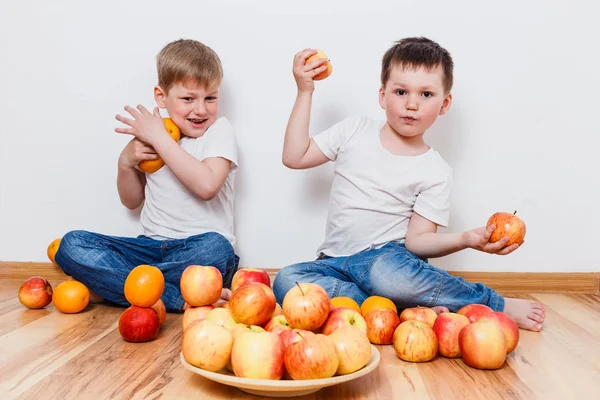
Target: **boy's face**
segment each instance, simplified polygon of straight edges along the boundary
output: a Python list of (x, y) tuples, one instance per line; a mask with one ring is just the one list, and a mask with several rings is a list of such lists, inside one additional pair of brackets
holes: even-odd
[(443, 84), (443, 71), (441, 65), (429, 70), (422, 67), (414, 69), (406, 69), (400, 66), (396, 66), (391, 69), (388, 81), (380, 90), (379, 97), (380, 106), (386, 111), (387, 122), (396, 133), (404, 137), (415, 137), (421, 135), (434, 123), (438, 116), (446, 113), (451, 105), (452, 97), (450, 93), (446, 93)]
[(166, 108), (170, 117), (173, 121), (180, 129), (184, 135), (196, 138), (202, 136), (211, 125), (215, 122), (218, 117), (218, 84), (211, 87), (196, 86), (192, 87), (179, 83), (175, 83), (170, 89), (167, 94), (163, 89), (158, 86), (155, 87), (155, 100), (160, 108)]

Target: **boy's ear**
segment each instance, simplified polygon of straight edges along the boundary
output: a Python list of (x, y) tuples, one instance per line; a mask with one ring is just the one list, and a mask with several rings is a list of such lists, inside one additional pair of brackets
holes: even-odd
[(166, 94), (164, 90), (159, 86), (155, 86), (154, 89), (154, 97), (157, 104), (160, 108), (166, 108), (166, 104), (165, 101)]
[(385, 96), (385, 90), (383, 86), (379, 88), (379, 101), (380, 107), (384, 110), (386, 109), (385, 104), (385, 100), (384, 102)]
[(442, 106), (440, 110), (439, 115), (443, 115), (447, 113), (452, 103), (452, 94), (450, 93), (448, 93), (445, 98), (443, 102)]

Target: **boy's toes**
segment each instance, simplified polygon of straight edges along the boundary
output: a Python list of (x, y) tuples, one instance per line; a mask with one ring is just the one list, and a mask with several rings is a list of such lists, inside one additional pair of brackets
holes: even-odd
[(538, 323), (543, 323), (545, 318), (544, 317), (537, 314), (533, 312), (531, 312), (528, 316), (529, 319), (534, 321)]

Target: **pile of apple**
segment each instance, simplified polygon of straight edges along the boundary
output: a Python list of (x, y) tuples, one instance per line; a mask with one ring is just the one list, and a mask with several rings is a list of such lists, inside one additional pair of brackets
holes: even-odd
[(424, 362), (432, 360), (438, 353), (443, 357), (452, 358), (462, 357), (465, 364), (478, 369), (497, 369), (503, 365), (507, 354), (511, 353), (518, 345), (519, 333), (517, 324), (508, 316), (501, 312), (495, 312), (485, 305), (471, 304), (463, 307), (456, 313), (442, 313), (438, 316), (432, 309), (425, 307), (405, 308), (398, 318), (395, 310), (387, 309), (371, 310), (365, 317), (367, 324), (367, 332), (370, 342), (376, 344), (392, 344), (397, 356), (403, 360), (413, 362)]
[(288, 291), (280, 308), (276, 302), (267, 273), (257, 269), (240, 269), (234, 276), (232, 283), (232, 295), (228, 302), (215, 306), (222, 289), (221, 275), (217, 269), (212, 267), (191, 266), (182, 274), (181, 284), (182, 296), (191, 307), (185, 310), (183, 321), (182, 353), (187, 363), (209, 371), (218, 371), (225, 368), (239, 377), (276, 380), (281, 379), (317, 379), (352, 373), (364, 367), (371, 357), (371, 346), (366, 334), (366, 322), (357, 311), (347, 308), (333, 308), (325, 290), (316, 284), (306, 283), (298, 284)]

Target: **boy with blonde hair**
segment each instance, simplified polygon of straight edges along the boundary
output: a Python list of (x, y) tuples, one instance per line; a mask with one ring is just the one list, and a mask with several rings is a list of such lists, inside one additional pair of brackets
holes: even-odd
[[(223, 277), (224, 287), (228, 287), (239, 261), (233, 247), (235, 243), (233, 217), (234, 177), (237, 166), (237, 147), (232, 127), (227, 119), (218, 116), (219, 90), (223, 75), (220, 59), (212, 49), (197, 41), (181, 39), (170, 43), (161, 50), (157, 57), (158, 85), (153, 89), (157, 106), (152, 113), (141, 105), (124, 108), (131, 116), (115, 116), (128, 127), (114, 129), (119, 133), (132, 135), (133, 139), (125, 146), (118, 160), (117, 188), (122, 203), (132, 211), (143, 203), (141, 218), (143, 234), (135, 238), (117, 237), (82, 231), (71, 231), (63, 237), (55, 259), (64, 272), (87, 285), (96, 294), (96, 300), (104, 300), (124, 306), (129, 305), (123, 293), (125, 280), (132, 269), (141, 264), (154, 265), (161, 270), (165, 278), (165, 287), (162, 299), (169, 312), (180, 312), (186, 307), (179, 288), (180, 277), (184, 269), (190, 265), (210, 265), (219, 269)], [(165, 109), (183, 135), (178, 144), (167, 133), (158, 107)], [(146, 174), (137, 167), (141, 161), (160, 158), (164, 160), (165, 165), (155, 173)], [(227, 299), (230, 292), (224, 289), (222, 297)]]
[(330, 161), (335, 161), (334, 176), (331, 190), (325, 240), (318, 250), (317, 260), (284, 267), (278, 274), (273, 285), (279, 303), (295, 282), (313, 282), (323, 287), (331, 297), (348, 296), (360, 303), (373, 294), (392, 299), (399, 309), (420, 305), (434, 308), (435, 312), (455, 311), (467, 304), (479, 303), (509, 314), (521, 328), (540, 331), (546, 315), (542, 303), (527, 300), (506, 298), (484, 285), (467, 282), (429, 264), (427, 258), (440, 257), (468, 248), (504, 256), (517, 249), (519, 245), (506, 246), (508, 237), (494, 243), (488, 242), (494, 227), (482, 227), (460, 233), (437, 233), (438, 226), (447, 226), (450, 207), (451, 169), (437, 152), (425, 143), (423, 135), (439, 116), (447, 113), (452, 103), (453, 62), (449, 53), (438, 44), (426, 38), (406, 38), (396, 43), (383, 56), (379, 102), (386, 115), (386, 121), (381, 122), (366, 118), (353, 118), (342, 121), (311, 138), (309, 132), (311, 105), (314, 88), (313, 77), (326, 69), (323, 59), (304, 64), (316, 50), (307, 49), (295, 54), (293, 72), (299, 91), (284, 135), (283, 164), (290, 168), (298, 169), (312, 168)]

